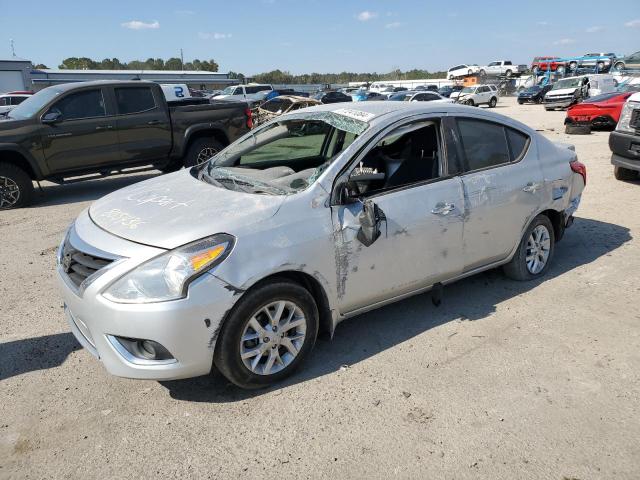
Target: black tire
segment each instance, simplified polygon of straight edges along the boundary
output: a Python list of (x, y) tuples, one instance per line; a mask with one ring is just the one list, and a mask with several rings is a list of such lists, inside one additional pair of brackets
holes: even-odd
[[(188, 168), (195, 166), (205, 161), (204, 156), (210, 157), (221, 151), (224, 147), (220, 142), (213, 138), (202, 137), (194, 140), (190, 146), (184, 158), (184, 166)], [(211, 153), (211, 155), (203, 153), (206, 151)]]
[(524, 103), (524, 101), (519, 99), (517, 101), (519, 105), (523, 105)]
[(591, 133), (591, 126), (582, 124), (566, 124), (565, 129), (565, 134), (576, 135), (587, 135)]
[(554, 108), (546, 107), (545, 108), (546, 111), (550, 111), (555, 110)]
[(464, 101), (464, 104), (470, 106), (475, 106), (475, 104), (473, 100), (472, 99), (468, 99)]
[(492, 97), (489, 102), (488, 106), (490, 107), (488, 108), (495, 108), (497, 104), (497, 99), (496, 97)]
[(561, 75), (565, 73), (566, 69), (567, 68), (563, 65), (561, 65), (557, 67), (556, 72)]
[[(230, 381), (241, 388), (252, 389), (266, 387), (282, 380), (292, 374), (313, 348), (317, 336), (319, 321), (318, 309), (314, 299), (307, 289), (295, 283), (284, 280), (279, 280), (262, 284), (246, 292), (233, 308), (225, 321), (215, 346), (214, 357), (215, 366)], [(256, 312), (270, 303), (279, 300), (294, 302), (302, 311), (307, 321), (305, 339), (297, 355), (289, 365), (276, 373), (265, 375), (252, 372), (242, 361), (240, 351), (241, 339), (247, 324)]]
[[(510, 278), (519, 281), (526, 281), (535, 279), (545, 274), (549, 267), (552, 261), (555, 248), (555, 236), (553, 227), (550, 218), (540, 213), (531, 223), (525, 232), (522, 238), (515, 254), (511, 261), (503, 267), (505, 274)], [(539, 226), (545, 226), (550, 240), (549, 247), (549, 254), (542, 270), (536, 273), (532, 273), (527, 266), (527, 245), (532, 232)]]
[(0, 162), (0, 210), (20, 208), (30, 205), (33, 201), (34, 193), (33, 183), (26, 171), (15, 165), (10, 163)]
[(512, 70), (506, 70), (505, 74), (507, 78), (510, 78), (512, 75)]
[(482, 70), (479, 70), (479, 76), (483, 77), (486, 76), (486, 71), (484, 69), (480, 69)]
[(631, 181), (639, 179), (639, 172), (621, 167), (615, 165), (614, 170), (614, 176), (617, 180), (624, 181)]
[(619, 72), (624, 70), (625, 68), (625, 63), (623, 62), (618, 62), (614, 64), (614, 69)]

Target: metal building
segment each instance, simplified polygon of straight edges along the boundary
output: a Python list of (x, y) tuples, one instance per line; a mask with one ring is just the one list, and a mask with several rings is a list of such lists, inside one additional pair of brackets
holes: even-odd
[(5, 93), (10, 91), (31, 90), (31, 85), (30, 74), (32, 66), (31, 61), (16, 57), (11, 57), (4, 59), (0, 59), (0, 93)]

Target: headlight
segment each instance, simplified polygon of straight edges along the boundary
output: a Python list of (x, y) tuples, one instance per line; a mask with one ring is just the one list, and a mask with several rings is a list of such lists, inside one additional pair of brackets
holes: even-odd
[(233, 248), (235, 241), (233, 236), (225, 234), (218, 234), (186, 245), (162, 254), (140, 265), (110, 285), (102, 295), (109, 300), (119, 303), (152, 303), (179, 299), (185, 297), (190, 283), (202, 274), (220, 264), (229, 254)]
[(640, 103), (636, 102), (631, 102), (627, 101), (624, 105), (622, 109), (620, 117), (617, 125), (615, 130), (632, 133), (635, 133), (635, 128), (630, 125), (633, 112), (635, 108), (640, 108)]

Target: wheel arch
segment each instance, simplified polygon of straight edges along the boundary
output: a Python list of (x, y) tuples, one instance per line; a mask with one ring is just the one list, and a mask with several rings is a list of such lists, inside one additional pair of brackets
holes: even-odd
[(181, 155), (182, 156), (186, 155), (193, 142), (201, 138), (213, 138), (219, 142), (225, 147), (229, 145), (229, 139), (223, 130), (212, 125), (203, 125), (191, 127), (185, 132), (185, 141), (182, 148)]
[(19, 168), (23, 169), (29, 176), (33, 180), (37, 181), (43, 179), (43, 176), (37, 164), (25, 154), (15, 148), (0, 146), (0, 162), (4, 162), (12, 164)]

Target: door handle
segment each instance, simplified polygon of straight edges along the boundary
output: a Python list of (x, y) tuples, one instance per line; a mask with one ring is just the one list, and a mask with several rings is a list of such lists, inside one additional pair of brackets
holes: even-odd
[(455, 209), (455, 205), (450, 203), (438, 202), (432, 210), (431, 212), (432, 214), (441, 215), (447, 215), (452, 211)]
[(96, 126), (95, 130), (108, 130), (113, 128), (113, 126), (111, 125), (98, 125), (100, 126)]
[(147, 124), (148, 125), (153, 126), (151, 125), (156, 125), (160, 124), (160, 121), (158, 120), (150, 120), (152, 121), (148, 121)]
[(532, 182), (530, 182), (522, 189), (524, 192), (531, 193), (535, 193), (541, 186), (541, 184)]

